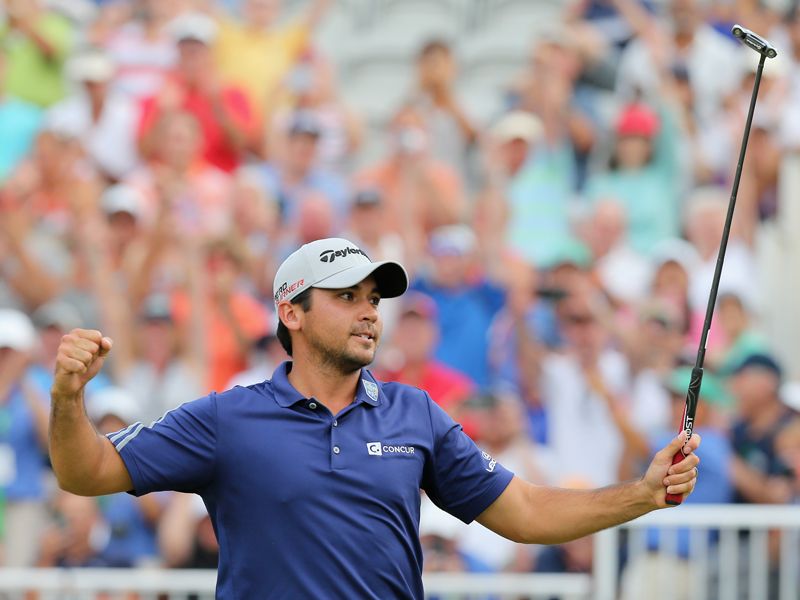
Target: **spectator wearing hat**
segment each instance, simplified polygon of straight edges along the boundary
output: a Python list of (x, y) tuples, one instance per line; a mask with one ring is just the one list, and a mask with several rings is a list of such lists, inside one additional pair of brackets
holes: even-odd
[(324, 18), (331, 0), (309, 0), (308, 5), (300, 17), (286, 24), (278, 24), (282, 6), (281, 0), (243, 0), (241, 8), (241, 19), (222, 18), (219, 22), (219, 34), (214, 46), (215, 58), (222, 78), (225, 82), (241, 87), (245, 92), (257, 116), (261, 119), (269, 97), (276, 89), (309, 44), (313, 31)]
[[(156, 534), (156, 527), (170, 495), (162, 493), (136, 497), (123, 493), (98, 498), (98, 504), (103, 521), (108, 530), (108, 537), (100, 552), (103, 561), (107, 566), (120, 568), (150, 566), (160, 563)], [(86, 406), (88, 415), (100, 434), (106, 435), (121, 430), (138, 421), (141, 411), (134, 395), (123, 388), (112, 386), (87, 394)]]
[(421, 112), (411, 105), (404, 105), (394, 116), (389, 124), (390, 154), (386, 159), (358, 173), (355, 178), (357, 186), (366, 186), (378, 189), (385, 203), (386, 211), (386, 221), (393, 230), (402, 236), (407, 248), (424, 247), (427, 236), (437, 227), (457, 223), (464, 217), (465, 206), (461, 178), (455, 169), (446, 163), (434, 159), (431, 155), (431, 133)]
[(30, 567), (34, 565), (40, 537), (46, 524), (46, 498), (45, 477), (47, 472), (48, 424), (48, 409), (47, 394), (42, 394), (25, 374), (36, 349), (36, 331), (29, 318), (22, 312), (10, 309), (0, 309), (0, 492), (5, 502), (2, 533), (3, 565), (9, 567)]
[[(547, 417), (547, 445), (552, 451), (554, 469), (565, 477), (578, 477), (598, 486), (618, 482), (626, 445), (636, 446), (642, 453), (648, 450), (646, 441), (634, 423), (624, 417), (633, 407), (628, 393), (630, 388), (630, 367), (625, 356), (612, 346), (609, 331), (602, 318), (601, 297), (591, 288), (587, 290), (574, 289), (556, 305), (564, 346), (560, 352), (550, 352), (541, 359), (541, 378), (542, 400)], [(590, 456), (584, 451), (588, 446), (594, 449)]]
[(148, 158), (161, 141), (160, 137), (154, 135), (153, 125), (166, 113), (182, 110), (194, 115), (199, 126), (202, 155), (207, 162), (226, 172), (232, 172), (241, 162), (244, 150), (251, 141), (254, 130), (252, 108), (244, 92), (238, 87), (221, 83), (213, 59), (212, 48), (217, 36), (217, 24), (209, 17), (200, 13), (184, 13), (172, 21), (168, 27), (178, 49), (178, 61), (174, 72), (157, 93), (142, 101), (141, 116), (138, 130), (141, 140), (143, 157)]
[(652, 267), (648, 259), (632, 247), (626, 234), (628, 229), (627, 211), (619, 201), (609, 200), (597, 200), (575, 224), (576, 236), (584, 242), (590, 251), (593, 271), (599, 282), (616, 305), (623, 307), (638, 304), (644, 300), (652, 275)]
[(118, 184), (105, 189), (100, 199), (100, 208), (105, 217), (110, 237), (109, 241), (112, 264), (116, 267), (123, 265), (125, 261), (127, 251), (141, 239), (142, 227), (143, 198), (137, 189), (122, 184)]
[[(733, 453), (729, 431), (730, 421), (734, 407), (734, 399), (725, 388), (723, 381), (712, 372), (706, 370), (702, 381), (697, 408), (694, 431), (702, 436), (704, 447), (703, 464), (698, 467), (702, 472), (703, 483), (697, 485), (695, 493), (685, 502), (695, 504), (723, 504), (732, 502), (734, 494), (731, 464)], [(650, 527), (646, 531), (646, 552), (631, 558), (622, 575), (622, 599), (630, 600), (658, 595), (656, 590), (665, 585), (673, 585), (672, 573), (682, 573), (689, 577), (690, 565), (689, 558), (693, 535), (689, 527), (673, 528)], [(691, 367), (678, 367), (669, 372), (661, 381), (670, 398), (671, 415), (670, 423), (673, 427), (665, 428), (658, 434), (649, 436), (650, 447), (655, 448), (659, 442), (674, 436), (674, 425), (681, 422), (691, 375)], [(719, 534), (718, 530), (710, 530), (706, 534), (709, 550), (715, 549)], [(666, 545), (663, 539), (672, 540), (674, 550), (669, 553), (658, 551)], [(641, 461), (646, 461), (647, 455), (643, 454), (634, 457)], [(689, 591), (680, 592), (679, 597), (689, 597)], [(663, 574), (667, 572), (671, 574), (667, 583)]]
[[(203, 348), (190, 335), (189, 330), (179, 327), (173, 314), (172, 300), (167, 294), (159, 293), (148, 296), (138, 310), (127, 305), (122, 294), (112, 292), (112, 296), (107, 300), (120, 313), (111, 317), (115, 329), (124, 328), (115, 335), (117, 356), (111, 365), (118, 385), (134, 398), (140, 421), (149, 423), (161, 417), (165, 412), (199, 396), (204, 388), (202, 379), (204, 360)], [(195, 327), (200, 328), (199, 322)]]
[(466, 413), (464, 404), (474, 392), (475, 386), (467, 376), (437, 360), (434, 356), (434, 352), (439, 342), (438, 313), (435, 301), (430, 297), (418, 292), (413, 292), (406, 295), (400, 302), (398, 319), (386, 368), (381, 375), (386, 381), (396, 381), (426, 390), (434, 401), (460, 423), (468, 435), (475, 436), (478, 432), (477, 421)]
[(614, 129), (615, 139), (610, 162), (610, 171), (593, 174), (587, 181), (585, 193), (590, 202), (610, 198), (618, 201), (624, 206), (628, 219), (626, 236), (635, 251), (648, 255), (656, 242), (676, 236), (680, 233), (680, 210), (681, 176), (677, 161), (677, 129), (668, 110), (658, 111), (643, 103), (625, 105), (617, 117)]
[(312, 194), (320, 194), (327, 199), (337, 219), (346, 214), (349, 193), (345, 182), (341, 177), (321, 166), (318, 155), (320, 138), (322, 134), (322, 124), (313, 112), (297, 111), (290, 119), (284, 150), (275, 160), (265, 163), (263, 167), (263, 176), (268, 192), (278, 200), (283, 222), (291, 227), (296, 224), (300, 208), (305, 198)]
[[(494, 571), (489, 565), (473, 552), (465, 550), (461, 542), (465, 534), (471, 529), (456, 518), (437, 507), (427, 496), (423, 496), (421, 501), (419, 530), (420, 542), (424, 560), (423, 571), (427, 573), (490, 573)], [(444, 600), (440, 597), (432, 596), (431, 600)], [(484, 598), (474, 595), (470, 595), (477, 600)]]
[[(372, 187), (364, 187), (353, 192), (350, 203), (348, 227), (346, 239), (351, 239), (360, 247), (374, 260), (394, 259), (400, 260), (412, 253), (414, 249), (406, 248), (401, 237), (391, 229), (390, 225), (387, 221), (385, 201), (379, 190)], [(409, 263), (416, 264), (415, 260), (404, 260), (407, 270), (413, 270)]]
[(4, 3), (6, 16), (5, 22), (0, 27), (0, 44), (5, 48), (6, 60), (5, 89), (9, 95), (45, 108), (62, 99), (65, 94), (63, 71), (64, 63), (73, 41), (73, 32), (70, 24), (65, 18), (46, 8), (41, 0), (8, 0)]
[(88, 156), (110, 180), (119, 180), (129, 173), (138, 161), (136, 134), (138, 108), (132, 100), (122, 94), (110, 92), (109, 87), (117, 68), (106, 52), (98, 48), (89, 48), (81, 51), (72, 56), (67, 63), (66, 70), (68, 77), (77, 87), (77, 92), (49, 109), (45, 117), (46, 122), (70, 127), (81, 142)]
[(541, 269), (551, 265), (559, 247), (571, 236), (568, 219), (568, 205), (572, 195), (571, 178), (571, 158), (565, 161), (563, 155), (551, 152), (545, 143), (543, 124), (537, 116), (525, 111), (513, 111), (500, 118), (488, 132), (488, 141), (482, 152), (486, 166), (486, 186), (480, 199), (475, 224), (483, 251), (489, 255), (496, 255), (508, 249)]
[(363, 138), (363, 125), (358, 116), (345, 104), (337, 89), (334, 65), (317, 51), (307, 50), (282, 80), (280, 86), (270, 96), (266, 109), (266, 127), (267, 133), (266, 148), (258, 148), (258, 152), (273, 160), (279, 159), (287, 143), (287, 136), (295, 113), (299, 111), (312, 114), (320, 124), (321, 130), (317, 155), (320, 166), (341, 173), (349, 171)]
[(797, 426), (800, 418), (796, 412), (783, 403), (779, 395), (782, 378), (782, 368), (770, 354), (755, 354), (747, 357), (734, 369), (729, 381), (730, 390), (736, 401), (735, 419), (731, 433), (734, 456), (731, 466), (731, 474), (736, 493), (736, 501), (747, 503), (786, 503), (791, 499), (797, 475), (784, 463), (776, 449), (776, 440), (785, 429)]
[[(53, 382), (54, 372), (58, 348), (62, 337), (74, 329), (83, 327), (84, 319), (81, 313), (69, 300), (58, 298), (42, 305), (33, 312), (31, 318), (37, 332), (37, 349), (33, 356), (26, 376), (41, 396), (46, 398), (49, 394)], [(96, 382), (86, 388), (91, 392), (98, 391), (110, 385), (110, 380), (106, 374), (98, 377)]]
[(478, 386), (486, 386), (489, 382), (488, 332), (493, 320), (505, 303), (505, 292), (500, 286), (487, 278), (481, 271), (484, 265), (476, 265), (476, 255), (477, 245), (474, 233), (466, 225), (451, 225), (438, 228), (431, 235), (428, 249), (432, 259), (430, 271), (422, 273), (413, 284), (414, 289), (433, 298), (438, 312), (437, 321), (440, 331), (439, 342), (434, 355), (436, 359), (467, 376)]
[(238, 385), (244, 387), (262, 382), (283, 362), (289, 359), (277, 336), (278, 319), (277, 314), (273, 313), (270, 318), (270, 322), (264, 332), (253, 341), (247, 360), (248, 368), (238, 373), (227, 383), (226, 390)]

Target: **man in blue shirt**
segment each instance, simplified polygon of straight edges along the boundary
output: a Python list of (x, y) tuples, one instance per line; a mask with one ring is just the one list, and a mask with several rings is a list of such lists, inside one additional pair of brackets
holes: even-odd
[[(212, 394), (177, 408), (149, 426), (138, 423), (105, 437), (96, 433), (83, 410), (83, 386), (100, 370), (113, 342), (97, 331), (76, 330), (65, 336), (60, 348), (52, 394), (51, 459), (61, 487), (76, 494), (97, 495), (125, 491), (140, 494), (169, 489), (201, 494), (210, 515), (220, 544), (217, 599), (282, 598), (422, 598), (422, 556), (419, 539), (420, 487), (440, 507), (466, 522), (475, 520), (509, 539), (529, 543), (554, 543), (576, 538), (665, 506), (665, 493), (690, 493), (695, 485), (698, 438), (687, 443), (680, 436), (658, 454), (642, 480), (591, 492), (540, 487), (520, 480), (479, 449), (423, 390), (376, 380), (366, 368), (373, 360), (383, 328), (378, 306), (382, 297), (400, 296), (408, 285), (403, 266), (391, 261), (373, 262), (349, 240), (333, 238), (307, 243), (285, 260), (276, 274), (274, 289), (279, 322), (277, 334), (292, 360), (279, 366), (269, 381)], [(672, 467), (671, 456), (683, 445), (688, 456)]]

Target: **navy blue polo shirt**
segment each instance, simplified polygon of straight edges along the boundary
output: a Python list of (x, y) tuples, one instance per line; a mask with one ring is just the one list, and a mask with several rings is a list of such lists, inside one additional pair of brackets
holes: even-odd
[(400, 384), (377, 382), (368, 370), (362, 370), (355, 401), (334, 417), (317, 399), (304, 397), (286, 379), (292, 363), (283, 363), (270, 380), (247, 387), (238, 387), (182, 405), (148, 427), (136, 424), (109, 436), (128, 468), (137, 496), (161, 489), (200, 493), (208, 509), (220, 544), (217, 599), (295, 599), (299, 598), (364, 599), (423, 598), (421, 549), (418, 538), (420, 489), (424, 489), (436, 504), (467, 523), (473, 520), (503, 492), (514, 475), (481, 451), (462, 430), (424, 391)]

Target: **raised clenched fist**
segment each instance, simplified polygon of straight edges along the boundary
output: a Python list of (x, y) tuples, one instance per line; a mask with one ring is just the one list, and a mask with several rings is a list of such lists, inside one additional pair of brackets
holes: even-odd
[(105, 359), (112, 346), (112, 340), (96, 330), (75, 329), (63, 336), (57, 353), (54, 382), (52, 388), (53, 395), (71, 396), (77, 394), (101, 369)]

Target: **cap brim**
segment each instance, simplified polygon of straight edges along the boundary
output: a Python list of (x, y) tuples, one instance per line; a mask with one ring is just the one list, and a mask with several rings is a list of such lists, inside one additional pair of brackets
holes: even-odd
[(392, 261), (380, 261), (346, 269), (316, 283), (312, 287), (327, 289), (342, 289), (351, 287), (356, 285), (371, 275), (375, 277), (378, 289), (382, 298), (391, 298), (401, 296), (408, 289), (408, 276), (404, 268), (399, 263)]

